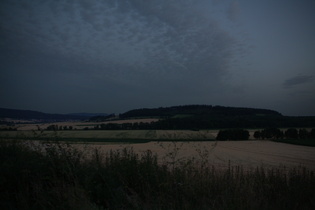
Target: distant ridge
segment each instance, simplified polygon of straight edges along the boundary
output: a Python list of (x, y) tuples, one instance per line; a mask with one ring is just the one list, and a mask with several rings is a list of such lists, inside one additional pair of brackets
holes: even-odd
[(80, 116), (89, 118), (90, 117), (103, 116), (107, 116), (110, 114), (104, 113), (70, 113), (66, 115), (76, 116)]
[(9, 109), (7, 108), (0, 108), (0, 118), (9, 118), (23, 120), (51, 120), (80, 120), (87, 119), (90, 117), (88, 116), (73, 115), (65, 114), (50, 114), (36, 111), (28, 110)]
[(181, 106), (164, 107), (156, 108), (149, 108), (137, 109), (131, 110), (120, 115), (121, 118), (147, 117), (170, 117), (178, 115), (194, 115), (194, 116), (198, 115), (219, 116), (259, 116), (257, 115), (264, 116), (282, 116), (282, 114), (276, 111), (264, 109), (251, 108), (233, 107), (216, 106), (208, 105), (185, 105)]
[(255, 128), (278, 127), (315, 127), (315, 117), (294, 117), (284, 116), (280, 113), (273, 110), (253, 108), (231, 107), (204, 105), (185, 105), (183, 106), (164, 107), (156, 108), (147, 108), (131, 110), (119, 115), (120, 119), (147, 118), (159, 118), (159, 121), (153, 122), (149, 125), (142, 126), (141, 129), (190, 129), (195, 130), (202, 129), (210, 129), (233, 128)]
[(67, 121), (74, 120), (87, 120), (97, 122), (107, 121), (121, 119), (150, 118), (158, 118), (159, 120), (148, 124), (144, 123), (133, 126), (137, 129), (194, 129), (192, 130), (205, 129), (232, 128), (255, 128), (278, 127), (282, 128), (293, 127), (315, 127), (315, 116), (292, 117), (288, 116), (284, 116), (280, 113), (273, 110), (253, 108), (230, 107), (206, 105), (185, 105), (179, 106), (153, 108), (147, 108), (130, 110), (118, 116), (114, 114), (110, 114), (106, 116), (100, 116), (100, 113), (96, 113), (92, 114), (88, 113), (60, 114), (50, 114), (36, 111), (0, 108), (0, 121), (7, 122), (2, 118), (8, 118), (18, 120), (25, 120), (45, 122)]

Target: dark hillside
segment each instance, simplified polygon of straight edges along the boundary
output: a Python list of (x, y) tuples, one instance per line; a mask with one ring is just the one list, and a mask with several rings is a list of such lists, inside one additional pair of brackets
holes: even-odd
[(151, 117), (173, 117), (177, 115), (192, 115), (197, 116), (195, 115), (222, 116), (266, 116), (264, 115), (273, 116), (282, 116), (281, 114), (275, 111), (271, 110), (262, 109), (246, 108), (226, 107), (222, 106), (200, 105), (188, 105), (184, 106), (178, 106), (168, 107), (164, 108), (164, 107), (148, 109), (147, 108), (141, 109), (137, 109), (129, 111), (120, 115), (121, 118), (128, 118)]
[(26, 110), (8, 109), (4, 108), (0, 108), (0, 118), (10, 118), (22, 120), (30, 120), (34, 119), (39, 120), (77, 120), (86, 119), (89, 117), (74, 115), (52, 114), (42, 113), (44, 112), (42, 112)]
[(164, 107), (149, 109), (137, 109), (129, 111), (120, 115), (120, 118), (124, 119), (129, 118), (137, 118), (156, 117), (161, 119), (157, 122), (152, 123), (143, 127), (136, 125), (136, 129), (207, 129), (230, 128), (252, 128), (275, 127), (315, 127), (315, 117), (294, 117), (284, 116), (276, 111), (264, 109), (231, 107), (204, 105), (189, 105), (185, 106)]

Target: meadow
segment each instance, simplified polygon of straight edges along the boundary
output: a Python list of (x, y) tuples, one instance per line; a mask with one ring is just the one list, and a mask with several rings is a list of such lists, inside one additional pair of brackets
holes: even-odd
[(7, 209), (315, 209), (315, 176), (314, 171), (306, 167), (271, 167), (257, 166), (246, 168), (241, 165), (234, 165), (227, 161), (225, 168), (221, 168), (211, 163), (211, 153), (217, 149), (219, 145), (211, 144), (208, 148), (196, 150), (200, 157), (196, 158), (181, 159), (178, 152), (185, 148), (177, 145), (181, 142), (170, 142), (170, 148), (161, 148), (167, 151), (162, 162), (160, 156), (149, 149), (140, 152), (129, 146), (108, 150), (106, 151), (94, 145), (82, 145), (78, 148), (75, 144), (68, 144), (57, 142), (25, 141), (6, 140), (2, 139), (0, 145), (0, 209)]

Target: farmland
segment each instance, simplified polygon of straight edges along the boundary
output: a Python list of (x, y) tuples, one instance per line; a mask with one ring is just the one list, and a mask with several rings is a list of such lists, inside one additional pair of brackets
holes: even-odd
[[(140, 129), (140, 125), (148, 125), (159, 120), (155, 118), (142, 119), (141, 118), (98, 122), (80, 121), (72, 122), (68, 121), (45, 123), (17, 123), (13, 129), (1, 129), (0, 134), (0, 178), (5, 181), (0, 183), (0, 209), (210, 209), (314, 209), (315, 190), (315, 147), (294, 145), (302, 142), (306, 145), (314, 145), (313, 139), (278, 139), (254, 138), (255, 132), (263, 130), (255, 128), (247, 129), (250, 138), (241, 142), (237, 137), (236, 141), (216, 141), (220, 129), (204, 129), (194, 126), (187, 129)], [(179, 120), (188, 120), (192, 114), (181, 114), (168, 118), (173, 122)], [(117, 126), (112, 129), (102, 125), (111, 123), (129, 126)], [(311, 133), (311, 127), (302, 127), (304, 132)], [(280, 130), (285, 133), (287, 127)]]
[(307, 147), (264, 141), (187, 142), (174, 141), (154, 142), (131, 144), (66, 144), (58, 142), (45, 142), (41, 145), (40, 141), (15, 141), (2, 139), (0, 143), (0, 174), (1, 178), (0, 203), (1, 209), (210, 209), (314, 209), (315, 187), (314, 166), (315, 158), (314, 147)]
[[(248, 168), (264, 166), (269, 167), (288, 166), (286, 167), (303, 166), (315, 169), (315, 147), (300, 146), (265, 140), (254, 140), (252, 137), (254, 130), (250, 130), (251, 135), (250, 140), (244, 141), (218, 141), (214, 140), (219, 130), (201, 130), (197, 131), (185, 130), (91, 130), (45, 131), (25, 130), (23, 131), (0, 131), (0, 138), (5, 139), (28, 140), (35, 140), (45, 142), (59, 141), (71, 143), (78, 148), (86, 148), (86, 143), (91, 151), (96, 148), (105, 153), (111, 150), (118, 150), (126, 147), (131, 148), (136, 152), (140, 154), (147, 150), (151, 151), (160, 157), (160, 161), (165, 160), (167, 155), (173, 155), (173, 160), (178, 162), (193, 159), (200, 159), (202, 158), (216, 167), (225, 168), (230, 164), (235, 165), (241, 165)], [(176, 151), (176, 155), (171, 154)]]
[(172, 140), (177, 141), (181, 140), (188, 141), (197, 141), (214, 140), (218, 131), (216, 130), (203, 130), (199, 131), (181, 130), (78, 130), (56, 131), (46, 131), (26, 130), (21, 131), (0, 131), (0, 137), (4, 138), (19, 139), (25, 139), (48, 140), (60, 140), (76, 142), (126, 142), (130, 142), (130, 140), (153, 141), (163, 141), (167, 140), (170, 141)]
[(306, 167), (315, 170), (315, 147), (309, 147), (280, 143), (269, 141), (244, 141), (192, 142), (152, 142), (133, 144), (121, 144), (103, 145), (99, 144), (89, 145), (90, 149), (96, 148), (105, 153), (111, 150), (121, 150), (127, 147), (131, 148), (139, 154), (141, 154), (148, 150), (149, 150), (157, 154), (160, 158), (159, 162), (168, 161), (174, 161), (178, 163), (188, 161), (192, 159), (199, 161), (205, 161), (209, 164), (214, 166), (217, 168), (226, 168), (230, 165), (235, 166), (241, 166), (248, 169), (252, 168), (261, 167), (271, 168), (272, 167), (286, 167), (290, 168), (295, 167)]

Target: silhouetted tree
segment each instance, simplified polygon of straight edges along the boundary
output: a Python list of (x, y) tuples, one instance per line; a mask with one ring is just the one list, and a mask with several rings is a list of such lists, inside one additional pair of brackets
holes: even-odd
[(280, 129), (276, 128), (265, 128), (263, 131), (262, 129), (261, 136), (264, 140), (265, 138), (268, 139), (278, 139), (283, 138), (283, 133)]
[(216, 140), (228, 140), (229, 138), (229, 132), (226, 130), (220, 130), (218, 134), (217, 135)]
[(299, 129), (298, 135), (300, 139), (308, 139), (310, 137), (310, 133), (305, 129)]
[(298, 130), (295, 128), (290, 128), (286, 130), (285, 133), (285, 137), (288, 139), (297, 139), (298, 137)]
[(248, 140), (249, 136), (249, 132), (247, 130), (239, 129), (231, 129), (229, 130), (220, 130), (216, 138), (218, 140)]
[(58, 128), (58, 125), (51, 125), (47, 127), (46, 130), (51, 130), (55, 131), (58, 130), (59, 126)]
[(261, 131), (255, 131), (254, 134), (254, 138), (257, 139), (261, 139)]

